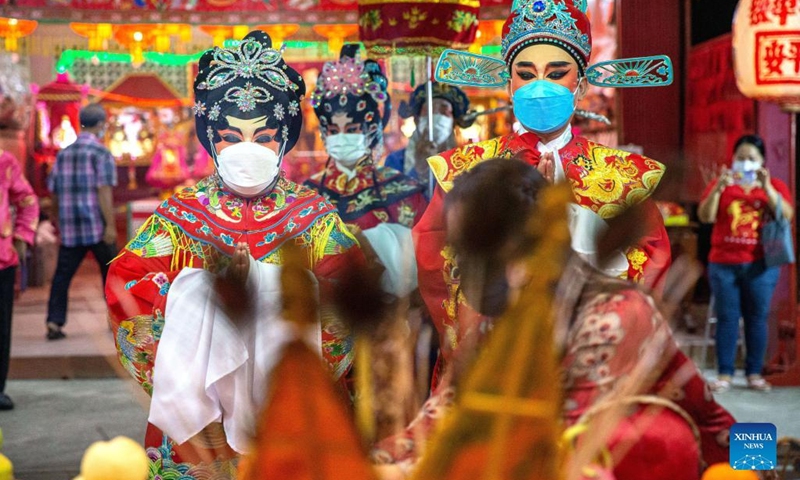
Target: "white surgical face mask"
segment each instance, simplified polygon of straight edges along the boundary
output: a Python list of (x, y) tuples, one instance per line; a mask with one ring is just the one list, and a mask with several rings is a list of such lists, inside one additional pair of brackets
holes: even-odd
[(761, 166), (759, 162), (754, 160), (748, 159), (743, 160), (734, 160), (733, 163), (732, 168), (734, 172), (743, 173), (757, 171)]
[(325, 144), (326, 150), (336, 163), (346, 168), (352, 168), (358, 160), (364, 157), (369, 151), (367, 144), (366, 135), (359, 133), (354, 134), (339, 134), (327, 135), (325, 138)]
[(243, 196), (254, 196), (263, 191), (274, 182), (280, 171), (280, 155), (268, 148), (253, 142), (240, 142), (224, 148), (217, 156), (217, 166), (218, 172), (225, 184), (235, 192)]
[[(441, 145), (452, 135), (454, 126), (454, 118), (449, 116), (440, 114), (433, 114), (433, 125), (434, 143)], [(421, 134), (426, 134), (428, 127), (428, 116), (420, 116), (419, 119), (418, 129)]]

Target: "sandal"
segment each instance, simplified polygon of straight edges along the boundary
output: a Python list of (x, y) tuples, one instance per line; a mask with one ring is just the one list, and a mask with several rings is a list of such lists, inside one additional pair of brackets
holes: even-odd
[(747, 385), (749, 389), (755, 390), (763, 392), (769, 392), (772, 388), (771, 384), (766, 381), (761, 375), (754, 374), (747, 376)]
[(730, 390), (731, 386), (731, 376), (727, 375), (719, 375), (717, 379), (709, 384), (710, 389), (714, 393), (724, 393)]

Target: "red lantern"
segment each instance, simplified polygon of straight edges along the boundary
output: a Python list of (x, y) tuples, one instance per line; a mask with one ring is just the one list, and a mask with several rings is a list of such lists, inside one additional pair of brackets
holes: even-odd
[(748, 0), (741, 0), (734, 15), (733, 34), (734, 63), (738, 89), (746, 96), (754, 99), (778, 103), (787, 111), (800, 111), (800, 4), (794, 0), (776, 0), (772, 1)]

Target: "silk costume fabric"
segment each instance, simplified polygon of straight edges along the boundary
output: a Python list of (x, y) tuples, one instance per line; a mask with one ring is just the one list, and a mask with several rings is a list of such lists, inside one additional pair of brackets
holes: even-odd
[[(420, 291), (440, 336), (441, 359), (446, 365), (463, 336), (481, 320), (467, 305), (459, 288), (457, 264), (451, 250), (446, 244), (446, 230), (444, 214), (444, 196), (452, 187), (454, 178), (478, 163), (496, 157), (508, 158), (515, 157), (535, 167), (542, 157), (538, 150), (538, 137), (532, 133), (512, 134), (454, 149), (430, 158), (429, 163), (439, 185), (423, 217), (413, 230), (418, 269)], [(564, 147), (558, 150), (566, 180), (571, 186), (577, 205), (590, 210), (606, 221), (620, 214), (631, 205), (642, 204), (651, 220), (640, 243), (624, 252), (628, 261), (627, 278), (652, 287), (661, 280), (670, 262), (669, 241), (659, 211), (650, 197), (664, 173), (664, 166), (656, 161), (642, 156), (605, 147), (578, 136), (574, 136)]]
[(330, 162), (324, 170), (313, 175), (305, 184), (316, 190), (337, 208), (341, 217), (345, 222), (354, 224), (363, 230), (384, 222), (397, 223), (410, 228), (418, 222), (424, 212), (427, 205), (421, 186), (398, 171), (387, 167), (375, 166), (368, 157), (359, 161), (350, 173)]

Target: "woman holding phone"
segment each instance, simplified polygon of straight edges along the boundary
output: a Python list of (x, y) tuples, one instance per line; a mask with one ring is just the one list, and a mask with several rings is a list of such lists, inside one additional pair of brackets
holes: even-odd
[(711, 385), (714, 391), (720, 393), (730, 389), (733, 374), (739, 330), (739, 319), (743, 317), (746, 352), (745, 370), (748, 388), (767, 392), (772, 388), (761, 375), (767, 343), (767, 318), (773, 293), (779, 277), (780, 267), (769, 267), (765, 264), (761, 234), (765, 215), (774, 215), (779, 207), (787, 219), (791, 220), (794, 214), (789, 189), (782, 181), (772, 178), (765, 165), (765, 148), (763, 140), (758, 135), (745, 135), (736, 142), (731, 168), (723, 170), (719, 177), (707, 186), (698, 208), (698, 216), (701, 221), (714, 224), (708, 272), (717, 317), (716, 346), (718, 366), (718, 380)]

